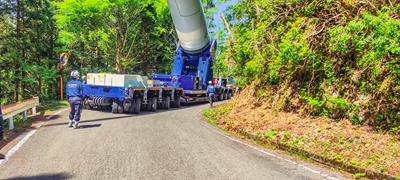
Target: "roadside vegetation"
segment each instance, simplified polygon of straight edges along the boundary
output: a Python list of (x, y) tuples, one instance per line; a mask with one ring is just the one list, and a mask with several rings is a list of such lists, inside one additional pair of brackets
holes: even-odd
[[(289, 1), (267, 0), (243, 0), (230, 8), (229, 12), (224, 14), (227, 20), (225, 32), (228, 36), (220, 50), (216, 70), (223, 76), (235, 76), (237, 85), (241, 88), (241, 94), (231, 102), (204, 112), (204, 116), (212, 123), (226, 130), (240, 134), (244, 133), (261, 139), (263, 143), (277, 145), (288, 150), (296, 149), (319, 155), (326, 161), (338, 162), (400, 177), (400, 1), (357, 1), (342, 0), (338, 1), (322, 0), (293, 0)], [(355, 177), (367, 176), (364, 172), (356, 172)], [(345, 170), (349, 167), (341, 167)]]
[(327, 117), (335, 120), (348, 119), (352, 124), (363, 125), (370, 125), (378, 130), (382, 129), (398, 132), (400, 125), (400, 1), (365, 1), (357, 0), (353, 1), (343, 0), (338, 1), (322, 0), (294, 0), (288, 1), (266, 0), (244, 0), (230, 8), (230, 12), (226, 16), (231, 24), (231, 33), (223, 47), (217, 63), (220, 72), (226, 75), (235, 76), (238, 84), (242, 87), (255, 88), (256, 101), (249, 102), (258, 105), (263, 105), (275, 110)]
[[(285, 112), (275, 111), (265, 106), (249, 105), (248, 100), (255, 100), (254, 94), (250, 90), (246, 90), (236, 97), (230, 102), (204, 111), (204, 117), (211, 123), (223, 129), (252, 139), (256, 139), (258, 143), (275, 147), (298, 155), (301, 157), (311, 158), (325, 164), (335, 166), (347, 171), (354, 173), (354, 177), (366, 175), (364, 169), (391, 175), (400, 178), (400, 135), (393, 133), (382, 131), (377, 131), (373, 128), (368, 126), (354, 125), (348, 120), (337, 121), (324, 117), (302, 116), (298, 114)], [(358, 167), (363, 169), (352, 169), (348, 165)], [(315, 159), (314, 155), (319, 156)]]

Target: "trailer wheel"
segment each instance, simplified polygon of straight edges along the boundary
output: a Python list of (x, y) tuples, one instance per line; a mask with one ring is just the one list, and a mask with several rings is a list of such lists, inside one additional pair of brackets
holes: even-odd
[(224, 94), (224, 100), (227, 100), (228, 98), (228, 94), (230, 93), (227, 92), (225, 93)]
[(172, 104), (174, 108), (180, 108), (181, 107), (180, 96), (176, 96), (174, 102), (173, 100), (173, 104)]
[(83, 110), (84, 109), (86, 109), (91, 110), (92, 108), (88, 103), (84, 102)]
[(135, 114), (139, 114), (141, 110), (141, 99), (140, 98), (136, 98), (133, 103), (132, 105), (133, 107), (133, 113)]
[(111, 107), (112, 107), (111, 113), (112, 112), (113, 113), (117, 113), (118, 106), (116, 102), (113, 102)]
[(156, 112), (157, 110), (157, 106), (158, 102), (157, 104), (157, 98), (155, 97), (154, 96), (151, 100), (151, 110), (152, 112)]
[(151, 106), (152, 98), (147, 98), (147, 104), (145, 106), (145, 110), (147, 111), (151, 111)]
[(222, 101), (223, 99), (223, 94), (219, 94), (218, 99), (218, 101)]
[(132, 101), (129, 108), (128, 113), (130, 114), (134, 114), (135, 110), (135, 105), (136, 105), (135, 101), (137, 100), (132, 100)]
[(118, 103), (118, 111), (116, 111), (120, 114), (124, 112), (124, 109), (122, 103)]
[(121, 103), (115, 102), (113, 102), (112, 107), (112, 113), (123, 113), (123, 105), (122, 107)]
[(171, 99), (170, 96), (166, 96), (165, 99), (165, 109), (169, 110), (170, 108), (171, 103)]

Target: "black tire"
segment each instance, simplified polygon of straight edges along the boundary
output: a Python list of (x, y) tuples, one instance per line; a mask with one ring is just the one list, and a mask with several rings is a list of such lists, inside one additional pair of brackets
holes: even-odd
[(229, 91), (227, 98), (227, 99), (231, 99), (232, 97), (231, 91), (230, 93)]
[(117, 112), (120, 114), (124, 112), (124, 108), (122, 103), (118, 103), (118, 107)]
[(165, 107), (165, 100), (163, 96), (162, 101), (161, 103), (158, 103), (158, 107), (164, 109)]
[(128, 111), (129, 114), (134, 114), (135, 108), (135, 101), (134, 99), (131, 103), (131, 104)]
[(150, 109), (152, 112), (156, 112), (157, 110), (157, 106), (158, 102), (157, 104), (157, 99), (158, 98), (155, 97), (151, 98), (150, 103)]
[(147, 98), (146, 111), (151, 111), (151, 106), (152, 98)]
[(166, 109), (166, 96), (162, 97), (162, 102), (160, 104), (160, 108), (165, 109)]
[(122, 104), (117, 102), (113, 102), (112, 107), (112, 113), (123, 113), (123, 109), (124, 111)]
[(174, 102), (173, 100), (173, 104), (172, 104), (174, 108), (180, 108), (181, 107), (180, 96), (176, 96)]
[(113, 113), (117, 113), (118, 111), (118, 104), (115, 102), (113, 102), (111, 108), (112, 108), (111, 111)]
[(164, 108), (168, 110), (170, 109), (171, 101), (171, 97), (170, 96), (166, 96), (165, 99), (165, 107)]
[(135, 114), (139, 114), (141, 110), (141, 98), (136, 98), (134, 101), (133, 105), (134, 107), (133, 113)]
[(218, 97), (218, 101), (222, 101), (223, 99), (223, 94), (219, 94)]
[(83, 107), (83, 109), (91, 110), (93, 108), (87, 103), (85, 103)]

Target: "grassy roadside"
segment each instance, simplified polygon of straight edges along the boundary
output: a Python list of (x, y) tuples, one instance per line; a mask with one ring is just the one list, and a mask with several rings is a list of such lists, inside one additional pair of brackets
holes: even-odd
[(262, 145), (272, 146), (295, 154), (301, 157), (310, 158), (329, 165), (334, 166), (346, 171), (353, 173), (355, 178), (364, 177), (374, 178), (378, 174), (393, 176), (400, 180), (400, 136), (382, 132), (377, 132), (367, 127), (355, 126), (346, 121), (337, 122), (324, 118), (302, 117), (298, 114), (275, 112), (269, 109), (260, 107), (245, 107), (238, 103), (237, 97), (232, 102), (208, 109), (203, 112), (204, 117), (212, 124), (224, 130), (238, 134), (254, 140), (258, 143)]

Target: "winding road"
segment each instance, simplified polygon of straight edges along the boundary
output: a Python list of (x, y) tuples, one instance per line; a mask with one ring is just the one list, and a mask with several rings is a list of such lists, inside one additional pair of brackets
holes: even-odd
[(67, 127), (67, 111), (63, 112), (48, 124), (41, 127), (6, 161), (0, 165), (0, 179), (156, 179), (285, 179), (345, 179), (344, 176), (321, 167), (299, 161), (273, 151), (264, 149), (230, 136), (224, 132), (213, 127), (201, 119), (200, 111), (208, 105), (193, 105), (167, 111), (160, 110), (155, 113), (145, 112), (139, 115), (114, 114), (107, 112), (92, 111), (84, 110), (82, 117), (81, 129), (71, 129)]

